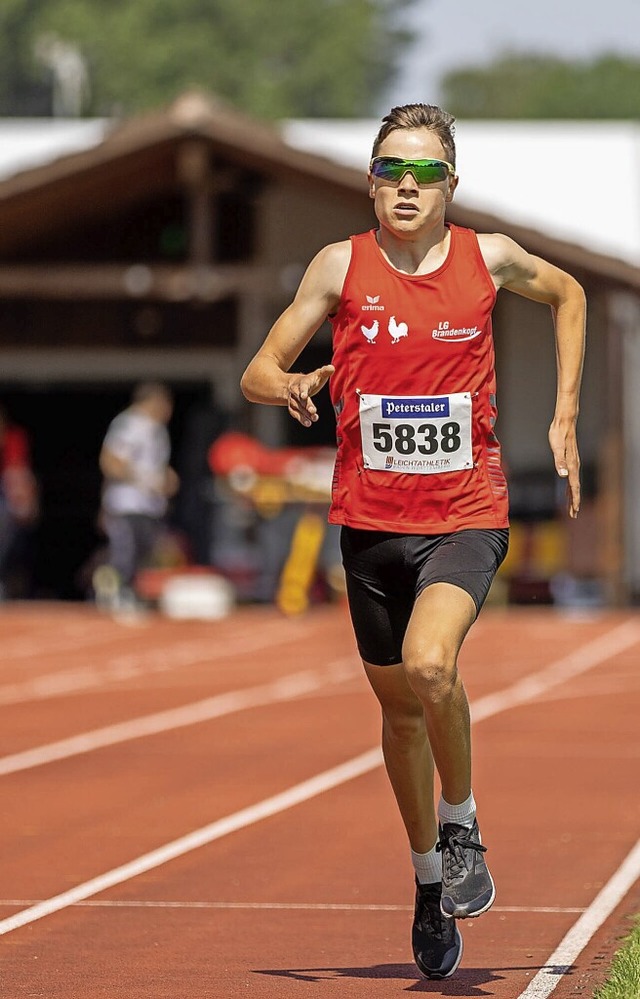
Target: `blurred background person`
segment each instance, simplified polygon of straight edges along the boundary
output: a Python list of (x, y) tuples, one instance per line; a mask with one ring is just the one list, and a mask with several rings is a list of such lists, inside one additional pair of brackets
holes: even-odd
[(37, 483), (31, 465), (30, 447), (26, 431), (21, 427), (13, 424), (4, 408), (0, 405), (0, 600), (12, 595), (12, 584), (28, 561), (28, 547), (32, 529), (37, 520), (39, 507)]
[(135, 582), (137, 572), (147, 564), (157, 543), (163, 527), (169, 499), (175, 495), (179, 486), (179, 477), (169, 463), (171, 447), (167, 427), (173, 412), (173, 396), (165, 385), (153, 382), (140, 384), (134, 389), (131, 405), (113, 419), (107, 431), (98, 461), (105, 480), (102, 497), (102, 524), (108, 540), (107, 564), (98, 568), (94, 574), (94, 588), (97, 602), (112, 609), (121, 609), (136, 605)]

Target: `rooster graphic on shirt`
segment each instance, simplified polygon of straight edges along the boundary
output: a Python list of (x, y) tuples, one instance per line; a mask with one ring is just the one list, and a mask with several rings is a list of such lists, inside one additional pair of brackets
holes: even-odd
[[(395, 316), (390, 316), (387, 329), (393, 344), (397, 343), (403, 338), (408, 337), (408, 324), (405, 322), (397, 322)], [(361, 331), (370, 344), (375, 342), (379, 332), (379, 320), (373, 320), (370, 326), (363, 324), (360, 327)]]
[(361, 331), (365, 337), (370, 343), (374, 343), (379, 331), (379, 320), (374, 320), (371, 326), (361, 325)]
[(397, 323), (395, 315), (389, 318), (388, 331), (392, 339), (392, 343), (398, 343), (401, 338), (408, 336), (408, 326), (406, 322)]

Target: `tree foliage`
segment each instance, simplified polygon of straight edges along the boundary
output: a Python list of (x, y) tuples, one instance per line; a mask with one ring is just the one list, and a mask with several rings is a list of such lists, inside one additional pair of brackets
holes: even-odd
[(88, 66), (91, 93), (83, 111), (88, 114), (126, 113), (167, 103), (193, 85), (220, 95), (246, 111), (262, 118), (297, 116), (356, 116), (370, 113), (376, 101), (394, 76), (396, 61), (410, 34), (398, 26), (401, 14), (412, 0), (237, 0), (2, 0), (0, 7), (0, 110), (1, 114), (43, 113), (42, 103), (50, 100), (51, 78), (34, 55), (37, 39), (49, 36), (78, 47)]
[(551, 56), (519, 54), (507, 54), (489, 66), (463, 68), (450, 73), (444, 78), (442, 86), (442, 105), (459, 118), (538, 119), (640, 119), (640, 60), (604, 55), (590, 61), (571, 62)]

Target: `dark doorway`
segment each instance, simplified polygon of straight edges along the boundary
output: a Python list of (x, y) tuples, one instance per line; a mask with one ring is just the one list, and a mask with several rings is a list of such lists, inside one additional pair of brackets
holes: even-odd
[[(313, 398), (319, 414), (319, 420), (308, 427), (304, 427), (283, 412), (286, 417), (283, 424), (286, 444), (295, 447), (313, 446), (318, 447), (336, 447), (336, 423), (328, 384)], [(332, 352), (330, 343), (313, 341), (305, 348), (295, 364), (295, 371), (309, 372), (331, 362)]]
[[(98, 520), (102, 481), (98, 461), (101, 445), (110, 420), (129, 404), (134, 382), (117, 384), (54, 384), (29, 388), (0, 384), (0, 399), (11, 419), (26, 430), (30, 438), (34, 471), (39, 484), (41, 503), (40, 519), (32, 534), (26, 555), (28, 564), (22, 596), (37, 599), (81, 600), (86, 598), (82, 569), (105, 543)], [(208, 382), (171, 385), (175, 401), (174, 414), (169, 428), (172, 441), (172, 463), (181, 471), (180, 464), (194, 462), (189, 442), (194, 412), (209, 409), (212, 414), (208, 426), (212, 439), (224, 422), (221, 414), (217, 414)], [(171, 517), (180, 519), (180, 509), (177, 503)], [(204, 448), (206, 442), (199, 440), (197, 446)]]

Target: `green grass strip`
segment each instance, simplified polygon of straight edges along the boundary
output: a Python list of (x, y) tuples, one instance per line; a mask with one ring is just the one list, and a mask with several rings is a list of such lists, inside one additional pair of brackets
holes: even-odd
[(640, 915), (636, 920), (636, 925), (614, 957), (607, 982), (595, 991), (593, 999), (640, 999)]

